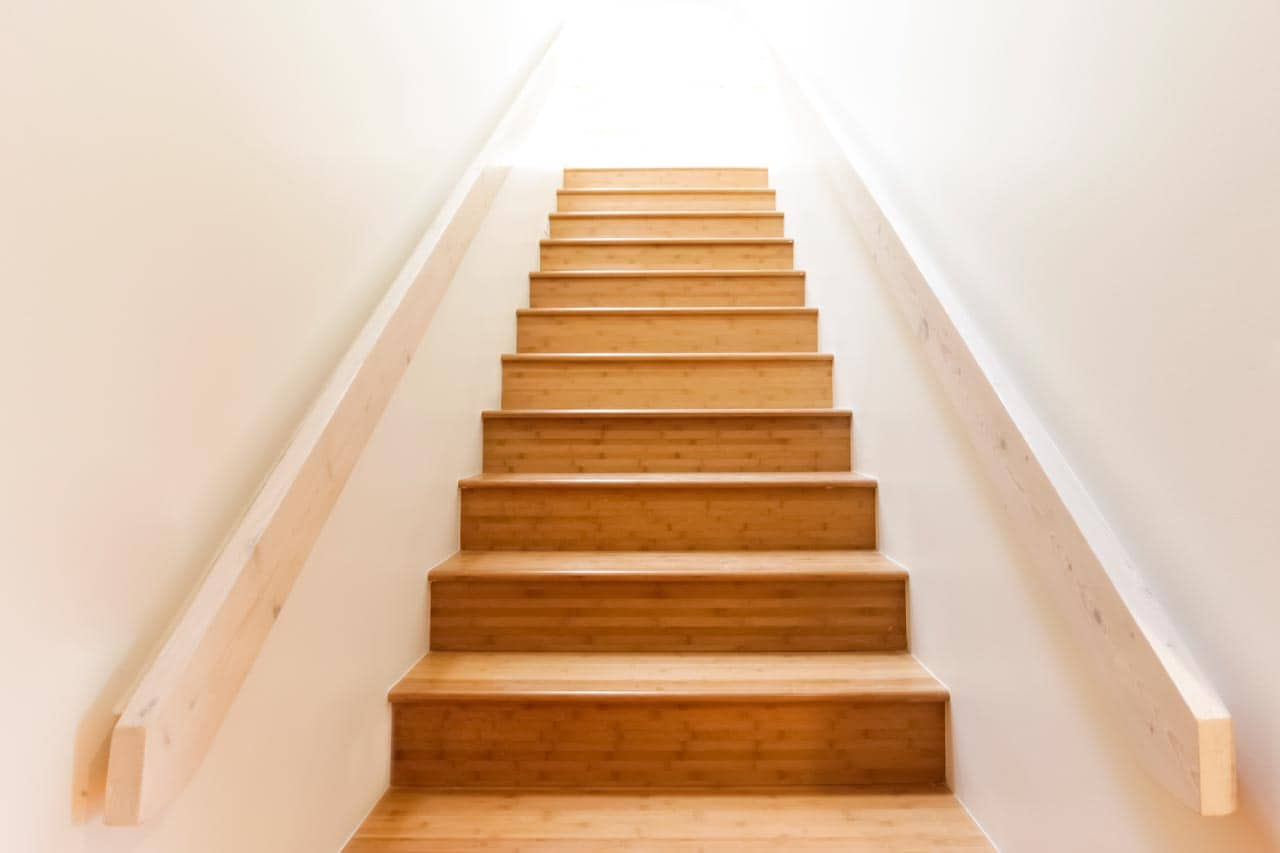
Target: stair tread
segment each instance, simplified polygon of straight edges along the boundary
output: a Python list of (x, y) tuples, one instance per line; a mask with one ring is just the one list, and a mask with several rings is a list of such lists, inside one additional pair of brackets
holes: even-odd
[(689, 187), (562, 187), (557, 189), (557, 194), (581, 194), (585, 195), (617, 193), (630, 194), (747, 194), (774, 193), (776, 189), (768, 187), (723, 187), (711, 186)]
[(598, 277), (619, 278), (667, 277), (672, 278), (778, 277), (805, 278), (804, 270), (784, 269), (691, 269), (687, 270), (669, 269), (617, 269), (615, 270), (586, 270), (530, 271), (530, 277), (536, 279), (567, 278), (594, 278)]
[(658, 409), (633, 408), (629, 409), (557, 409), (483, 410), (481, 419), (523, 419), (552, 418), (586, 419), (623, 418), (671, 418), (784, 417), (808, 418), (815, 417), (849, 418), (853, 415), (851, 409), (825, 408), (764, 409), (760, 408), (728, 409)]
[(734, 306), (652, 307), (607, 307), (583, 306), (581, 307), (529, 308), (517, 309), (517, 316), (561, 316), (584, 317), (599, 315), (610, 316), (688, 316), (733, 315), (755, 316), (775, 314), (799, 316), (816, 316), (819, 309), (805, 306)]
[(914, 786), (794, 789), (767, 791), (684, 790), (680, 791), (452, 792), (414, 788), (392, 788), (381, 799), (346, 849), (349, 853), (437, 853), (467, 849), (533, 853), (598, 851), (692, 853), (735, 853), (845, 851), (852, 853), (905, 853), (909, 851), (971, 851), (993, 849), (952, 793), (940, 785)]
[(589, 211), (559, 211), (548, 214), (551, 219), (604, 219), (627, 218), (655, 219), (670, 218), (695, 219), (702, 218), (784, 218), (783, 211), (752, 210), (591, 210)]
[(503, 362), (524, 361), (532, 362), (579, 361), (678, 361), (682, 360), (697, 361), (758, 361), (762, 360), (781, 361), (834, 361), (834, 356), (828, 353), (767, 352), (683, 353), (621, 353), (605, 352), (601, 353), (508, 353), (501, 356)]
[(595, 237), (545, 238), (540, 240), (540, 244), (544, 246), (593, 245), (619, 244), (626, 245), (645, 245), (652, 244), (669, 245), (673, 244), (686, 245), (698, 245), (709, 244), (720, 245), (753, 244), (788, 245), (795, 243), (792, 238), (782, 237), (662, 237), (644, 236), (642, 237)]
[(870, 488), (876, 485), (875, 478), (854, 472), (661, 472), (635, 472), (631, 473), (484, 473), (459, 480), (460, 488), (539, 487), (549, 486), (586, 488), (638, 485), (655, 485), (678, 488), (737, 487), (799, 487), (812, 486), (832, 488)]
[(830, 551), (655, 552), (489, 551), (460, 551), (430, 571), (429, 580), (480, 579), (526, 580), (567, 578), (624, 579), (731, 580), (741, 578), (857, 578), (869, 580), (900, 580), (908, 577), (905, 569), (879, 552), (863, 550), (834, 550)]
[(947, 700), (948, 690), (908, 653), (856, 652), (453, 652), (437, 651), (426, 654), (389, 693), (393, 704), (453, 697), (523, 700), (542, 698), (641, 699), (672, 697), (683, 699), (840, 699), (863, 702), (939, 702)]

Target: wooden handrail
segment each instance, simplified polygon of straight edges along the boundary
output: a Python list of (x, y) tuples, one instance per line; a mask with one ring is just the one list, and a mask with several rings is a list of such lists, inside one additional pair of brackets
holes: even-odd
[(821, 96), (775, 52), (775, 60), (813, 118), (829, 171), (877, 267), (926, 352), (928, 360), (951, 401), (1030, 556), (1051, 585), (1054, 598), (1081, 644), (1088, 649), (1143, 765), (1179, 799), (1205, 816), (1230, 814), (1236, 807), (1235, 747), (1230, 713), (1184, 651), (1166, 614), (1145, 587), (1116, 536), (1031, 408), (1014, 388), (955, 299), (938, 281), (931, 282), (920, 270), (894, 224), (903, 220), (886, 212), (885, 195), (872, 192), (861, 151), (839, 130)]
[(104, 819), (111, 825), (136, 825), (154, 817), (179, 793), (197, 769), (258, 654), (334, 504), (414, 354), (446, 289), (510, 168), (501, 161), (501, 150), (517, 118), (529, 109), (555, 53), (554, 37), (504, 116), (330, 378), (124, 704), (111, 737), (106, 780)]

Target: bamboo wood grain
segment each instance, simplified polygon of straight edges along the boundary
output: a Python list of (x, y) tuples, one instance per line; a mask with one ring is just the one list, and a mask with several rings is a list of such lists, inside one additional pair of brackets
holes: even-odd
[(862, 550), (785, 550), (781, 551), (716, 551), (619, 552), (529, 551), (517, 552), (461, 551), (431, 569), (429, 575), (431, 581), (476, 578), (496, 578), (508, 580), (545, 580), (548, 576), (600, 580), (632, 580), (670, 577), (675, 580), (722, 580), (728, 578), (756, 577), (779, 580), (810, 579), (839, 579), (852, 575), (871, 581), (906, 581), (907, 573), (904, 568), (879, 552)]
[(627, 167), (623, 168), (565, 168), (563, 174), (564, 188), (701, 188), (705, 187), (752, 188), (764, 188), (768, 186), (768, 169), (760, 167), (668, 167), (664, 168)]
[(530, 353), (663, 352), (816, 352), (818, 347), (818, 318), (816, 309), (802, 308), (581, 308), (547, 309), (523, 309), (517, 312), (517, 351)]
[(633, 410), (506, 410), (483, 413), (484, 471), (494, 473), (587, 472), (712, 472), (848, 471), (851, 467), (851, 413), (846, 410), (822, 409), (778, 410)]
[(791, 269), (793, 265), (793, 242), (785, 238), (589, 238), (542, 240), (540, 244), (541, 271), (592, 270), (672, 270), (717, 269), (758, 270)]
[(811, 700), (852, 701), (865, 704), (938, 703), (947, 701), (948, 691), (908, 653), (610, 653), (592, 654), (535, 652), (525, 653), (438, 652), (424, 656), (390, 692), (392, 704), (409, 704), (444, 699), (549, 701), (579, 699), (624, 702), (643, 702), (667, 697), (713, 703), (730, 699), (806, 702)]
[(438, 651), (813, 651), (817, 652), (906, 650), (905, 578), (885, 580), (849, 572), (837, 577), (787, 576), (756, 574), (729, 575), (713, 580), (691, 579), (670, 571), (626, 579), (605, 572), (592, 575), (547, 572), (536, 578), (509, 578), (493, 573), (436, 578), (431, 581), (431, 649)]
[(464, 792), (409, 788), (393, 789), (380, 801), (345, 853), (452, 853), (459, 850), (512, 853), (637, 853), (659, 850), (669, 853), (895, 853), (986, 851), (993, 849), (949, 791), (941, 786), (899, 786), (892, 788), (836, 788), (754, 792), (726, 791)]
[(1181, 642), (1169, 618), (1139, 576), (1125, 549), (1029, 404), (1022, 398), (952, 294), (942, 284), (925, 277), (895, 227), (902, 218), (890, 216), (862, 176), (868, 174), (856, 149), (836, 128), (820, 96), (799, 78), (791, 76), (799, 97), (810, 110), (831, 172), (859, 232), (947, 394), (1025, 546), (1118, 710), (1117, 717), (1139, 759), (1177, 798), (1204, 815), (1225, 815), (1237, 808), (1235, 752), (1231, 715)]
[(851, 474), (727, 474), (531, 475), (483, 475), (461, 482), (461, 540), (463, 549), (524, 550), (692, 550), (822, 548), (839, 549), (875, 547), (875, 481)]
[(733, 270), (643, 271), (535, 272), (530, 274), (530, 307), (535, 308), (576, 307), (733, 306), (803, 306), (805, 298), (804, 272), (791, 270), (749, 271)]
[(737, 211), (741, 210), (772, 211), (776, 205), (775, 190), (769, 189), (695, 188), (636, 189), (617, 188), (613, 189), (562, 189), (557, 192), (557, 211), (562, 212), (589, 211)]
[(503, 408), (515, 409), (586, 408), (823, 408), (832, 406), (832, 357), (820, 354), (775, 353), (771, 354), (594, 354), (590, 355), (520, 354), (503, 356)]
[(770, 211), (728, 211), (716, 212), (694, 211), (611, 211), (607, 212), (574, 212), (554, 213), (550, 215), (550, 238), (665, 237), (782, 237), (784, 232), (783, 213)]

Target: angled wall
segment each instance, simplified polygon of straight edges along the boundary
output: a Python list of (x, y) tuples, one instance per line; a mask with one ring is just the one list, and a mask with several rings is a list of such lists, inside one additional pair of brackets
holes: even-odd
[[(422, 506), (432, 478), (473, 473), (479, 436), (470, 420), (459, 438), (444, 424), (453, 405), (477, 409), (497, 387), (480, 374), (453, 391), (450, 376), (416, 377), (408, 401), (399, 400), (348, 493), (367, 494), (361, 534), (343, 540), (344, 502), (295, 595), (271, 644), (197, 780), (161, 823), (133, 831), (72, 822), (95, 811), (84, 775), (111, 724), (110, 712), (332, 369), (559, 26), (559, 5), (484, 0), (363, 4), (263, 3), (7, 4), (0, 18), (0, 277), (4, 282), (4, 445), (9, 448), (0, 510), (8, 551), (1, 587), (8, 772), (0, 786), (0, 846), (14, 850), (335, 850), (385, 783), (386, 752), (376, 744), (346, 742), (355, 730), (376, 741), (385, 708), (378, 695), (422, 647), (421, 570), (456, 546), (449, 504)], [(466, 375), (468, 347), (482, 348), (486, 372), (512, 330), (475, 323), (469, 337), (430, 351)], [(396, 590), (415, 597), (401, 614), (370, 616)], [(501, 246), (516, 285), (530, 262), (517, 247)], [(360, 678), (380, 679), (361, 706)], [(338, 564), (344, 571), (334, 584), (314, 585)], [(424, 522), (386, 527), (416, 510)], [(431, 426), (437, 439), (425, 448), (418, 430)]]
[[(789, 63), (817, 88), (876, 168), (875, 180), (907, 223), (919, 264), (956, 294), (1051, 432), (1234, 715), (1239, 756), (1241, 810), (1226, 820), (1195, 818), (1138, 770), (1043, 586), (1025, 564), (939, 392), (890, 300), (861, 261), (838, 246), (855, 232), (827, 226), (829, 254), (804, 258), (828, 330), (862, 357), (836, 360), (855, 414), (856, 466), (881, 477), (885, 549), (911, 567), (914, 649), (952, 689), (957, 791), (998, 844), (1008, 850), (1259, 850), (1280, 845), (1280, 684), (1274, 676), (1280, 637), (1272, 603), (1279, 598), (1276, 478), (1280, 473), (1280, 405), (1268, 390), (1280, 384), (1275, 317), (1280, 316), (1280, 173), (1274, 152), (1280, 149), (1280, 11), (1271, 3), (1089, 3), (1069, 5), (816, 2), (788, 5), (742, 3)], [(829, 302), (850, 299), (842, 327)], [(788, 198), (787, 210), (813, 210)]]

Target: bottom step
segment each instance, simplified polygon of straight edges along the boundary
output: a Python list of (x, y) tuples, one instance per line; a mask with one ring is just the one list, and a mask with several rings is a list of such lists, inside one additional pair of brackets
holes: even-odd
[(938, 784), (945, 781), (945, 688), (907, 653), (508, 653), (430, 652), (393, 688), (393, 785), (444, 788), (627, 789)]
[(599, 792), (514, 794), (438, 792), (415, 789), (393, 789), (385, 795), (346, 848), (346, 853), (441, 853), (445, 851), (482, 850), (488, 853), (559, 853), (667, 851), (671, 853), (736, 853), (830, 851), (901, 853), (908, 851), (988, 851), (994, 849), (952, 795), (940, 786), (888, 792), (871, 790), (769, 793), (682, 792), (642, 793)]

